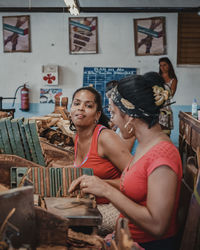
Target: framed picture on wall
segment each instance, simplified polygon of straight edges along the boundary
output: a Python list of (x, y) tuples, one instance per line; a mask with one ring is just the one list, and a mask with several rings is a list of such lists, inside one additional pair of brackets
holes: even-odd
[(40, 103), (55, 103), (55, 101), (56, 97), (60, 97), (62, 94), (62, 89), (54, 88), (41, 88), (40, 91)]
[(151, 17), (153, 18), (138, 19), (134, 19), (134, 28), (135, 52), (136, 56), (157, 55), (161, 55), (166, 54), (166, 38), (165, 21), (165, 17)]
[(3, 40), (4, 52), (31, 52), (30, 43), (30, 17), (29, 15), (26, 15), (22, 16), (3, 16)]
[(91, 54), (98, 53), (98, 48), (97, 31), (97, 17), (72, 17), (74, 18), (69, 18), (69, 50), (70, 54)]

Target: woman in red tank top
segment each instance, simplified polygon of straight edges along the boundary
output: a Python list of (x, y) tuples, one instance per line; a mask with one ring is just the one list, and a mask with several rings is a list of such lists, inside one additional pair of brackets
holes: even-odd
[[(121, 217), (127, 217), (129, 220), (129, 228), (133, 239), (146, 249), (151, 250), (172, 250), (176, 249), (175, 237), (177, 228), (176, 219), (182, 174), (182, 166), (180, 156), (178, 151), (169, 138), (162, 130), (159, 124), (159, 115), (160, 111), (168, 97), (168, 93), (164, 88), (164, 81), (158, 73), (154, 72), (150, 72), (143, 75), (135, 75), (120, 80), (118, 85), (112, 91), (111, 98), (112, 100), (111, 105), (112, 113), (124, 126), (123, 137), (128, 138), (134, 132), (139, 144), (134, 155), (127, 165), (121, 176), (120, 191), (96, 177), (92, 176), (83, 176), (74, 181), (69, 190), (71, 192), (77, 188), (81, 188), (83, 192), (97, 195), (102, 195), (111, 201), (114, 206), (121, 212)], [(124, 114), (122, 119), (121, 111)]]
[(131, 157), (131, 155), (123, 142), (120, 138), (115, 132), (108, 128), (108, 120), (102, 111), (101, 98), (100, 94), (92, 87), (84, 87), (77, 90), (74, 94), (72, 98), (72, 102), (70, 114), (71, 114), (71, 124), (70, 128), (76, 130), (75, 143), (75, 158), (74, 167), (82, 167), (93, 168), (94, 174), (102, 179), (104, 179), (109, 183), (119, 187), (119, 179), (123, 170), (127, 164)]
[[(119, 188), (121, 173), (130, 159), (131, 155), (125, 144), (115, 132), (107, 128), (108, 124), (108, 121), (102, 111), (101, 98), (100, 94), (92, 87), (84, 87), (77, 90), (72, 97), (71, 116), (72, 123), (71, 128), (75, 128), (76, 132), (75, 141), (75, 156), (74, 167), (87, 168), (92, 168), (95, 175), (118, 188)], [(101, 232), (105, 234), (113, 230), (116, 219), (118, 217), (119, 211), (114, 208), (108, 199), (103, 198), (102, 195), (98, 195), (97, 200), (97, 204), (106, 204), (110, 203), (109, 205), (99, 206), (98, 207), (103, 217), (103, 228), (105, 232)], [(108, 224), (105, 225), (104, 221), (108, 221)]]

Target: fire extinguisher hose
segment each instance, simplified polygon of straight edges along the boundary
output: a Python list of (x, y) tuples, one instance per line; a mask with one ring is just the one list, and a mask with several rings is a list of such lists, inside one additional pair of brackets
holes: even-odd
[(15, 101), (17, 93), (19, 89), (24, 87), (26, 84), (27, 83), (24, 84), (19, 86), (16, 90), (14, 96), (12, 107), (15, 105)]

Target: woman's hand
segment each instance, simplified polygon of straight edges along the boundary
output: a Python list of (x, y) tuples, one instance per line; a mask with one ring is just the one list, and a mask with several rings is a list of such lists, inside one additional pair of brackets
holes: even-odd
[(71, 193), (78, 189), (79, 189), (84, 193), (89, 193), (97, 196), (104, 197), (105, 197), (107, 192), (109, 189), (110, 185), (106, 183), (106, 182), (95, 176), (93, 176), (83, 175), (72, 182), (70, 186), (68, 191)]

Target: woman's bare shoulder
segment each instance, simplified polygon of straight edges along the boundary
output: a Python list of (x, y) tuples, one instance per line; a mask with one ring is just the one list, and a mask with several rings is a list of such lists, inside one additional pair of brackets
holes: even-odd
[(108, 139), (113, 138), (117, 138), (118, 140), (119, 136), (120, 135), (115, 134), (117, 133), (111, 129), (105, 128), (107, 129), (103, 129), (100, 134), (99, 137), (100, 140), (103, 140), (105, 138), (110, 138)]
[(110, 148), (117, 147), (117, 148), (124, 147), (125, 144), (124, 143), (118, 134), (114, 131), (110, 129), (105, 129), (100, 133), (99, 138), (99, 144), (103, 146), (106, 149)]

